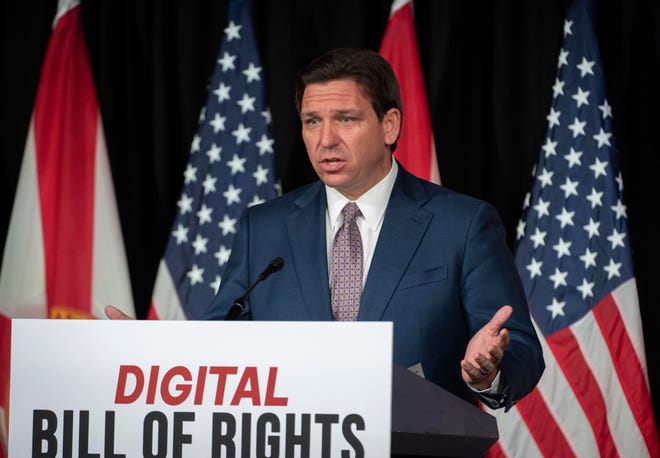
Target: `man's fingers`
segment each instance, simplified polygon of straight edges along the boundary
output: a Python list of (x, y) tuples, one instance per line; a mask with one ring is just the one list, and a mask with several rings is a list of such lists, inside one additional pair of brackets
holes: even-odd
[(492, 345), (494, 346), (489, 347), (489, 351), (490, 359), (493, 363), (498, 364), (502, 360), (504, 352), (503, 353), (503, 348), (498, 346)]
[(493, 373), (497, 370), (497, 367), (491, 363), (479, 364), (476, 365), (466, 360), (461, 360), (461, 366), (463, 373), (463, 380), (467, 383), (475, 386), (493, 377)]
[(470, 373), (477, 376), (486, 375), (493, 371), (497, 366), (499, 359), (492, 357), (492, 353), (490, 358), (482, 353), (478, 353), (474, 355), (474, 362), (471, 362), (471, 366), (475, 367)]
[(127, 320), (132, 319), (132, 318), (124, 313), (120, 310), (113, 306), (109, 305), (107, 306), (106, 306), (104, 310), (107, 317), (112, 320)]
[(463, 360), (461, 363), (461, 367), (466, 374), (472, 379), (472, 383), (478, 380), (484, 375), (480, 371), (478, 367), (472, 364), (467, 360)]
[(512, 307), (508, 305), (505, 305), (498, 310), (493, 316), (489, 324), (493, 328), (498, 330), (502, 328), (505, 323), (510, 317), (513, 311)]
[(509, 331), (506, 329), (501, 329), (499, 335), (502, 344), (502, 348), (506, 347), (509, 343), (510, 342), (510, 338)]

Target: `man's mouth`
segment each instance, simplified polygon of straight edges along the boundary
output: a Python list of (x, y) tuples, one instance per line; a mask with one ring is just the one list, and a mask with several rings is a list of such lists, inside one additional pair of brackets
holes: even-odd
[(345, 163), (344, 161), (338, 158), (327, 158), (320, 161), (320, 165), (322, 169), (327, 172), (333, 172), (339, 170)]

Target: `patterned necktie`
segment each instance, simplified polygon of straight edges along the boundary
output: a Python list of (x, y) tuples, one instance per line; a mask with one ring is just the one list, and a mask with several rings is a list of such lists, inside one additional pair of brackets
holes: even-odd
[(333, 319), (337, 321), (355, 321), (357, 318), (362, 287), (363, 267), (363, 253), (361, 236), (355, 220), (361, 213), (359, 207), (354, 202), (350, 202), (342, 209), (343, 223), (334, 238), (332, 256), (332, 273), (331, 296)]

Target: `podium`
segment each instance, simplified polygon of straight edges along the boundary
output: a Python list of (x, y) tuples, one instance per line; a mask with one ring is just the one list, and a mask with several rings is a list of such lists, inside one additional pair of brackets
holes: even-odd
[(400, 365), (394, 364), (392, 386), (392, 421), (391, 452), (392, 456), (411, 457), (419, 456), (434, 457), (470, 457), (483, 456), (491, 445), (498, 439), (498, 431), (495, 417), (413, 373)]
[[(14, 319), (12, 323), (9, 440), (9, 456), (70, 456), (70, 450), (78, 450), (81, 456), (139, 456), (147, 449), (160, 456), (330, 456), (481, 456), (498, 437), (495, 418), (404, 368), (392, 364), (392, 324), (385, 322), (285, 322), (48, 320)], [(34, 390), (35, 382), (49, 380), (38, 390)]]

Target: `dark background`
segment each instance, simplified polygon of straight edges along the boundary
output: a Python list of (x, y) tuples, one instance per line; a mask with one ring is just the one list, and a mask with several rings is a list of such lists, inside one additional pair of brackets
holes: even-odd
[[(102, 114), (138, 317), (145, 317), (159, 261), (163, 253), (176, 208), (189, 149), (226, 23), (227, 1), (82, 0), (83, 23)], [(445, 186), (487, 200), (496, 206), (508, 230), (511, 245), (546, 126), (568, 0), (505, 1), (419, 0), (414, 2), (417, 32), (442, 181)], [(660, 372), (657, 355), (660, 327), (658, 301), (653, 291), (659, 254), (656, 222), (659, 206), (657, 189), (660, 119), (660, 6), (652, 0), (610, 0), (597, 3), (597, 31), (614, 119), (614, 134), (619, 149), (644, 332), (651, 389), (658, 424)], [(295, 71), (325, 50), (339, 46), (361, 46), (378, 50), (389, 13), (390, 1), (253, 0), (254, 23), (261, 52), (272, 115), (278, 171), (285, 192), (315, 178), (300, 139), (299, 126), (292, 100), (292, 82)], [(55, 0), (25, 1), (3, 0), (0, 26), (0, 242), (5, 238), (39, 75), (56, 8)]]

